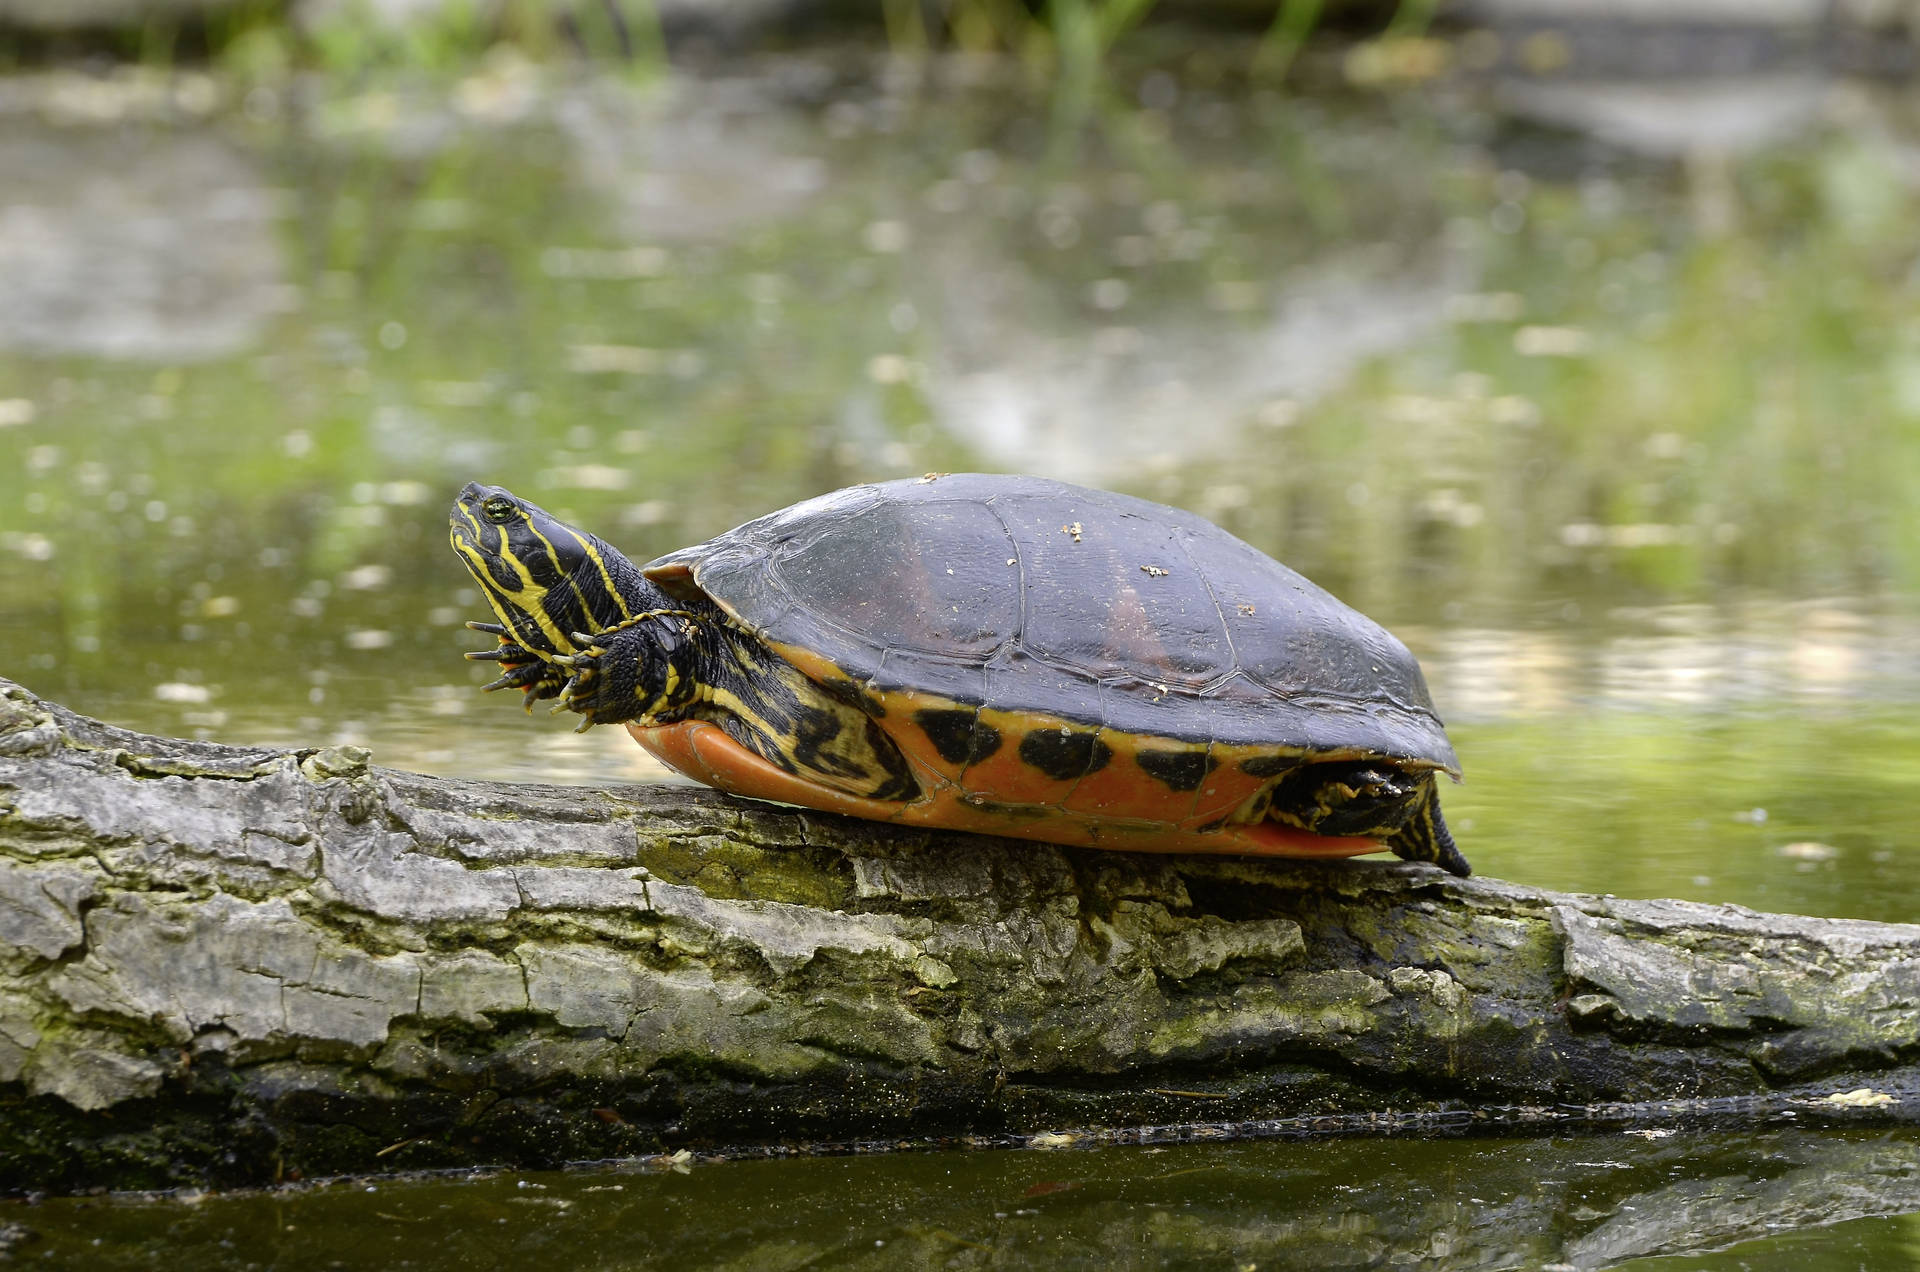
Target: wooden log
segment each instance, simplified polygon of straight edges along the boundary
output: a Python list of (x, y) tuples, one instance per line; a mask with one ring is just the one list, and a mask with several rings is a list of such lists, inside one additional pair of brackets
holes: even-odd
[(1920, 1121), (1920, 927), (1761, 914), (1737, 907), (1551, 893), (1379, 858), (1323, 863), (1120, 854), (889, 827), (671, 786), (598, 789), (456, 781), (379, 768), (358, 748), (278, 750), (142, 736), (86, 719), (0, 680), (0, 1190), (241, 1184), (318, 1174), (494, 1162), (531, 1165), (676, 1150), (957, 1137), (979, 1142), (1564, 1125), (1652, 1120)]

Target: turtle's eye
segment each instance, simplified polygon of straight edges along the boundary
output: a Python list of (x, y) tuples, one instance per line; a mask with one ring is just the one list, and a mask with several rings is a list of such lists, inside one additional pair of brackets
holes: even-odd
[(515, 503), (506, 497), (494, 496), (483, 501), (482, 510), (489, 520), (497, 524), (503, 524), (512, 519), (516, 511)]

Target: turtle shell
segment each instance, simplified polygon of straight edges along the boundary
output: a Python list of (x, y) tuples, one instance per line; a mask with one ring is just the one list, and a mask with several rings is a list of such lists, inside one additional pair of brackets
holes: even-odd
[[(1415, 659), (1396, 638), (1307, 579), (1197, 515), (1126, 496), (1030, 477), (956, 474), (849, 488), (789, 507), (652, 562), (645, 572), (670, 593), (703, 593), (810, 676), (860, 696), (897, 741), (975, 796), (1050, 804), (1065, 790), (1102, 805), (1095, 774), (1122, 748), (1168, 792), (1182, 792), (1182, 823), (1205, 818), (1195, 799), (1224, 808), (1241, 790), (1195, 790), (1225, 760), (1257, 781), (1272, 757), (1385, 758), (1407, 768), (1458, 774), (1458, 763)], [(1115, 794), (1132, 815), (1157, 814)], [(1035, 791), (1036, 772), (1060, 789)]]

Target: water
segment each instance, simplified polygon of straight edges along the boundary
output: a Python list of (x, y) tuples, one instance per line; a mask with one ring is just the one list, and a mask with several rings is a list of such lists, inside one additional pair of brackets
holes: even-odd
[[(498, 56), (458, 79), (246, 84), (198, 75), (15, 73), (0, 83), (0, 671), (80, 710), (135, 728), (248, 742), (369, 744), (381, 763), (436, 773), (585, 782), (665, 777), (616, 730), (586, 734), (474, 692), (487, 673), (458, 658), (483, 607), (444, 542), (444, 506), (467, 479), (504, 483), (644, 558), (851, 481), (966, 469), (1034, 471), (1107, 485), (1203, 511), (1391, 626), (1420, 654), (1468, 772), (1447, 813), (1478, 871), (1528, 884), (1894, 921), (1919, 920), (1920, 344), (1910, 92), (1828, 79), (1759, 88), (1767, 113), (1718, 110), (1713, 81), (1659, 89), (1708, 95), (1677, 112), (1614, 86), (1441, 84), (1284, 94), (1241, 83), (1232, 50), (1202, 45), (1116, 76), (1117, 95), (1070, 137), (1016, 72), (973, 63), (886, 66), (855, 50), (745, 64), (700, 78), (556, 75)], [(1170, 1227), (1137, 1185), (1170, 1159), (1120, 1151), (1063, 1158), (1108, 1182), (1040, 1198), (1055, 1227), (938, 1200), (937, 1168), (1005, 1201), (1060, 1166), (1007, 1157), (701, 1166), (690, 1176), (549, 1180), (577, 1206), (544, 1226), (501, 1181), (400, 1186), (410, 1206), (499, 1207), (538, 1244), (642, 1196), (709, 1214), (739, 1206), (738, 1260), (783, 1267), (762, 1245), (872, 1237), (960, 1261), (1146, 1246), (1192, 1266), (1228, 1265), (1200, 1233), (1234, 1230), (1284, 1263), (1322, 1228), (1373, 1253), (1411, 1251), (1341, 1211), (1280, 1234), (1276, 1206), (1389, 1177), (1431, 1190), (1501, 1149), (1398, 1143), (1196, 1149)], [(156, 1237), (207, 1244), (291, 1208), (341, 1224), (373, 1203), (334, 1192), (194, 1207), (90, 1203), (128, 1261)], [(1790, 1238), (1741, 1227), (1750, 1265), (1877, 1266), (1916, 1245), (1912, 1202)], [(1510, 1179), (1458, 1212), (1535, 1259), (1600, 1223), (1551, 1206), (1503, 1230)], [(1662, 1145), (1673, 1180), (1721, 1178), (1720, 1147)], [(620, 1219), (665, 1252), (700, 1226)], [(1367, 1221), (1438, 1235), (1382, 1199)], [(858, 1199), (898, 1193), (884, 1220), (862, 1218)], [(776, 1216), (726, 1197), (793, 1196)]]
[(1778, 1132), (1739, 1136), (1605, 1136), (1570, 1140), (1349, 1141), (787, 1160), (569, 1173), (510, 1173), (410, 1181), (358, 1181), (292, 1192), (158, 1201), (71, 1199), (0, 1210), (0, 1220), (30, 1224), (38, 1236), (15, 1251), (21, 1266), (257, 1268), (542, 1266), (592, 1268), (1303, 1268), (1416, 1266), (1442, 1269), (1863, 1267), (1883, 1272), (1920, 1265), (1920, 1140), (1912, 1136)]

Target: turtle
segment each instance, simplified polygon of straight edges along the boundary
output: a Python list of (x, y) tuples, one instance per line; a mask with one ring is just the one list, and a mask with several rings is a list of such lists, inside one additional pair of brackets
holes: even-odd
[(1379, 851), (1469, 874), (1440, 813), (1437, 776), (1460, 780), (1460, 766), (1416, 660), (1398, 639), (1309, 580), (1196, 514), (1131, 497), (1026, 475), (935, 474), (835, 490), (643, 564), (501, 487), (468, 483), (450, 510), (450, 539), (499, 621), (468, 623), (499, 643), (468, 656), (502, 665), (492, 684), (579, 714), (579, 728), (618, 723), (670, 769), (727, 792), (905, 825), (947, 828), (1104, 849), (1329, 858)]

